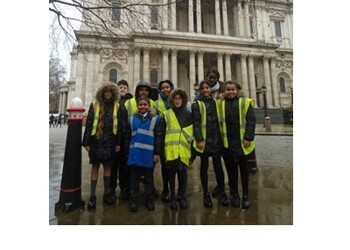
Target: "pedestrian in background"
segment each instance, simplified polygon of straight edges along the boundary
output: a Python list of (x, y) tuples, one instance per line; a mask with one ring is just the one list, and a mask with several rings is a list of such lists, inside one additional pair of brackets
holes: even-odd
[(91, 189), (89, 201), (87, 206), (90, 210), (96, 207), (96, 194), (95, 194), (97, 183), (100, 164), (103, 164), (103, 173), (104, 189), (103, 202), (107, 204), (112, 204), (115, 202), (109, 192), (109, 186), (111, 170), (111, 167), (115, 153), (121, 149), (117, 145), (119, 131), (118, 130), (118, 116), (119, 102), (118, 104), (119, 97), (117, 85), (114, 83), (108, 82), (102, 84), (98, 89), (95, 96), (95, 101), (92, 102), (89, 108), (82, 145), (88, 152), (90, 160), (90, 164), (92, 164), (91, 175)]
[(208, 190), (208, 177), (209, 157), (212, 158), (218, 189), (218, 199), (223, 206), (228, 206), (229, 202), (225, 190), (225, 181), (223, 169), (221, 162), (221, 158), (223, 151), (223, 145), (219, 127), (219, 115), (217, 101), (212, 96), (210, 83), (208, 80), (204, 80), (199, 84), (200, 94), (195, 99), (192, 105), (193, 128), (195, 141), (194, 143), (194, 147), (200, 157), (200, 175), (203, 192), (203, 202), (204, 206), (210, 208), (213, 206), (210, 194)]
[(220, 97), (223, 92), (224, 94), (225, 89), (224, 84), (221, 80), (220, 82), (220, 74), (217, 70), (213, 69), (206, 72), (206, 80), (208, 80), (210, 84), (212, 91), (212, 97), (216, 99)]
[[(174, 86), (171, 80), (167, 79), (168, 80), (163, 80), (159, 82), (158, 87), (158, 92), (160, 97), (159, 99), (155, 101), (154, 106), (156, 111), (158, 115), (164, 116), (165, 111), (169, 109), (170, 105), (168, 99), (172, 90), (174, 90)], [(162, 201), (166, 203), (169, 202), (170, 195), (169, 190), (169, 175), (165, 166), (165, 158), (164, 151), (163, 149), (160, 156), (161, 160), (161, 172), (163, 184), (163, 189), (161, 195)]]
[[(119, 152), (116, 153), (111, 168), (111, 176), (109, 189), (109, 193), (114, 196), (116, 193), (116, 189), (118, 184), (117, 182), (119, 179), (120, 194), (122, 200), (127, 200), (129, 197), (130, 176), (130, 172), (127, 166), (127, 158), (124, 152), (124, 147), (121, 147)], [(133, 97), (128, 91), (129, 86), (127, 80), (121, 80), (117, 82), (120, 97), (119, 104), (120, 108), (124, 107), (125, 102)], [(123, 133), (119, 133), (119, 140), (123, 141)]]
[(191, 147), (193, 139), (193, 133), (192, 116), (190, 111), (185, 107), (188, 101), (188, 97), (185, 91), (178, 88), (171, 93), (169, 97), (169, 101), (171, 108), (164, 113), (164, 120), (162, 128), (162, 137), (163, 137), (166, 166), (169, 175), (170, 191), (170, 208), (174, 210), (178, 208), (175, 192), (175, 176), (178, 175), (178, 181), (179, 191), (178, 195), (180, 207), (183, 209), (187, 209), (186, 189), (187, 191), (187, 169), (190, 164), (191, 156)]
[(128, 153), (127, 151), (128, 157), (127, 165), (130, 170), (130, 195), (129, 210), (135, 213), (138, 209), (138, 204), (139, 184), (142, 176), (144, 176), (145, 196), (146, 208), (150, 211), (155, 209), (153, 192), (154, 188), (154, 179), (153, 175), (155, 164), (160, 161), (161, 143), (161, 128), (160, 124), (162, 117), (153, 115), (150, 111), (150, 98), (144, 96), (140, 96), (137, 101), (138, 112), (130, 117), (125, 127), (123, 127), (123, 132), (125, 136), (125, 143), (127, 148), (129, 148)]
[(241, 177), (242, 193), (242, 209), (246, 209), (250, 208), (249, 191), (249, 170), (247, 162), (247, 155), (253, 151), (255, 147), (254, 137), (255, 133), (256, 119), (254, 112), (254, 101), (255, 100), (238, 95), (240, 87), (239, 84), (232, 81), (227, 81), (225, 84), (225, 91), (223, 99), (219, 101), (220, 122), (223, 144), (225, 149), (224, 156), (224, 160), (228, 173), (230, 192), (230, 204), (235, 207), (240, 207), (241, 201), (238, 191), (238, 167)]

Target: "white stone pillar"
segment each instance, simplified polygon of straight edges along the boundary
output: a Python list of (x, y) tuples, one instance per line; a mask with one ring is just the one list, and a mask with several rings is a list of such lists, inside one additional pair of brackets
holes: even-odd
[(143, 80), (147, 80), (145, 81), (150, 82), (150, 78), (149, 61), (149, 48), (143, 48)]
[(60, 92), (59, 95), (59, 101), (58, 112), (61, 113), (62, 112), (63, 100), (63, 92)]
[(196, 7), (197, 23), (197, 33), (202, 33), (202, 29), (201, 16), (201, 0), (196, 0)]
[(267, 56), (263, 56), (263, 60), (264, 76), (264, 85), (266, 86), (267, 90), (266, 96), (267, 102), (267, 106), (268, 108), (272, 108), (272, 87), (270, 78), (269, 61), (269, 57)]
[(238, 8), (236, 3), (233, 3), (233, 26), (234, 31), (233, 33), (234, 37), (238, 37), (239, 35), (238, 19)]
[(219, 0), (215, 0), (215, 15), (216, 31), (216, 35), (221, 34), (221, 24), (220, 9), (220, 5)]
[(195, 83), (196, 79), (195, 59), (195, 51), (191, 50), (190, 49), (189, 56), (189, 69), (190, 87), (190, 95), (189, 99), (191, 99), (191, 102), (194, 98), (194, 88), (193, 84)]
[(277, 82), (276, 69), (276, 59), (275, 57), (271, 57), (270, 62), (271, 75), (272, 89), (273, 103), (275, 108), (279, 108), (280, 107), (279, 98), (279, 90)]
[(231, 63), (230, 59), (231, 57), (231, 53), (225, 53), (225, 77), (226, 81), (231, 80), (232, 80), (231, 69)]
[[(134, 51), (131, 46), (128, 51), (128, 74), (129, 92), (133, 94), (135, 94), (132, 91), (135, 83), (134, 78)], [(71, 99), (70, 97), (69, 101)]]
[(238, 33), (239, 35), (237, 36), (242, 37), (244, 36), (243, 16), (242, 2), (240, 1), (237, 2), (238, 19), (238, 27), (239, 25), (238, 29), (239, 33)]
[(163, 30), (168, 30), (168, 0), (163, 0), (163, 8), (162, 6), (163, 11), (162, 20), (162, 24)]
[(141, 51), (139, 47), (135, 47), (134, 52), (134, 77), (133, 91), (130, 93), (135, 93), (135, 91), (137, 83), (139, 83), (141, 79), (140, 78), (140, 53)]
[(169, 49), (167, 48), (163, 48), (162, 55), (163, 53), (162, 60), (162, 79), (169, 79), (169, 57), (168, 59)]
[(188, 16), (189, 28), (189, 32), (194, 32), (194, 24), (193, 20), (194, 22), (193, 12), (194, 8), (193, 10), (193, 0), (189, 0), (188, 7)]
[(203, 60), (204, 56), (204, 52), (203, 50), (199, 50), (198, 53), (198, 81), (200, 82), (205, 79), (204, 72)]
[(222, 77), (222, 78), (226, 78), (224, 79), (220, 79), (223, 81), (227, 81), (226, 77), (225, 76), (223, 70), (224, 72), (223, 67), (223, 52), (218, 52), (217, 57), (217, 66), (218, 70)]
[(229, 35), (228, 27), (228, 23), (227, 8), (227, 4), (226, 0), (222, 0), (222, 6), (223, 14), (222, 12), (223, 18), (223, 25), (224, 35), (227, 36)]
[(176, 14), (176, 1), (173, 1), (170, 6), (171, 10), (171, 30), (176, 31), (176, 17), (177, 19)]
[(251, 33), (250, 35), (250, 22), (249, 18), (250, 20), (249, 15), (249, 2), (247, 1), (244, 3), (245, 7), (244, 12), (245, 12), (244, 16), (245, 16), (246, 34), (245, 36), (247, 37), (250, 37)]
[(242, 89), (247, 96), (249, 96), (248, 80), (247, 67), (246, 61), (247, 55), (245, 54), (241, 54), (240, 58), (241, 60), (241, 70), (242, 80), (241, 85)]
[(257, 107), (256, 100), (257, 100), (256, 91), (255, 79), (254, 62), (254, 57), (251, 53), (248, 58), (248, 62), (249, 86), (250, 91), (249, 93), (249, 97), (255, 100), (255, 102), (254, 106)]
[(62, 111), (61, 109), (60, 114), (64, 114), (66, 113), (67, 105), (67, 91), (64, 91), (63, 94), (63, 102)]
[(177, 88), (177, 54), (178, 50), (176, 49), (172, 49), (171, 52), (171, 79), (174, 85), (174, 88)]
[(236, 77), (237, 77), (236, 81), (239, 83), (243, 82), (242, 81), (241, 72), (240, 59), (239, 61), (237, 56), (235, 63), (236, 62), (235, 64), (236, 68)]

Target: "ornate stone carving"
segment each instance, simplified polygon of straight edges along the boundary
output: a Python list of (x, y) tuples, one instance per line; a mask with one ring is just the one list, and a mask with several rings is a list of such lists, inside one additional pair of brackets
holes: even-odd
[(287, 68), (292, 68), (293, 63), (292, 62), (292, 61), (281, 60), (277, 60), (276, 63), (276, 68), (280, 68), (282, 70), (289, 69)]

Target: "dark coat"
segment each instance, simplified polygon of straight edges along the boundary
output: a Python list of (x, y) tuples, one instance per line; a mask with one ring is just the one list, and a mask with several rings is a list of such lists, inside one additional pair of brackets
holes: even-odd
[[(225, 109), (226, 123), (228, 140), (229, 148), (225, 153), (233, 154), (237, 158), (244, 156), (243, 150), (241, 146), (240, 131), (239, 112), (239, 108), (238, 97), (231, 99), (225, 98)], [(244, 139), (251, 141), (254, 140), (256, 120), (255, 114), (253, 108), (249, 106), (246, 116), (246, 127), (245, 132)]]

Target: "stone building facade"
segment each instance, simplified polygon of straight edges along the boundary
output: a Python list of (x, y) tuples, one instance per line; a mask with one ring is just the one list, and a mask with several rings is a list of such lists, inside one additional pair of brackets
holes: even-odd
[[(79, 42), (71, 51), (71, 67), (70, 78), (67, 84), (61, 88), (60, 105), (60, 113), (66, 113), (66, 108), (74, 97), (81, 98), (86, 109), (94, 98), (95, 91), (103, 81), (108, 80), (115, 82), (125, 78), (129, 83), (129, 92), (134, 94), (135, 85), (141, 80), (148, 80), (155, 88), (160, 80), (171, 79), (177, 87), (184, 88), (193, 100), (196, 84), (204, 79), (206, 71), (213, 69), (219, 70), (221, 81), (233, 80), (239, 82), (246, 95), (256, 100), (256, 108), (264, 107), (261, 88), (264, 84), (267, 90), (266, 99), (268, 108), (278, 109), (292, 106), (293, 68), (293, 1), (283, 0), (177, 0), (146, 0), (147, 5), (130, 6), (133, 0), (112, 1), (114, 9), (103, 12), (111, 30), (118, 35), (113, 37), (105, 32), (101, 32), (98, 27), (93, 27), (93, 33), (84, 23), (75, 33)], [(122, 7), (128, 6), (128, 10)]]

